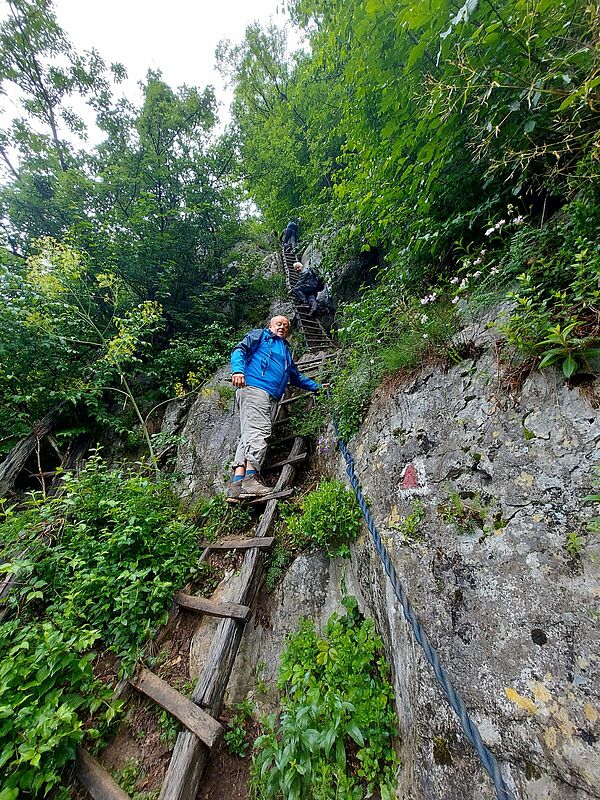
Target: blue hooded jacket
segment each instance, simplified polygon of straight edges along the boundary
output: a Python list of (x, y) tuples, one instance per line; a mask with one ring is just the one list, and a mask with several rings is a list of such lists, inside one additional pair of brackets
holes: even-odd
[(317, 391), (322, 387), (318, 383), (300, 373), (292, 358), (290, 347), (286, 340), (277, 336), (267, 329), (253, 329), (234, 348), (231, 354), (231, 372), (244, 374), (247, 385), (262, 389), (278, 401), (283, 395), (288, 384), (310, 391)]

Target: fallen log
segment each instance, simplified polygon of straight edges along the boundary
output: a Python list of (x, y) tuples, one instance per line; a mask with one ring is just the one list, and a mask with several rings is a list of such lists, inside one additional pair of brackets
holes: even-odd
[(60, 412), (59, 408), (51, 411), (40, 420), (35, 423), (30, 434), (19, 442), (10, 452), (0, 465), (0, 497), (4, 495), (11, 490), (18, 476), (41, 439), (52, 431), (58, 420)]

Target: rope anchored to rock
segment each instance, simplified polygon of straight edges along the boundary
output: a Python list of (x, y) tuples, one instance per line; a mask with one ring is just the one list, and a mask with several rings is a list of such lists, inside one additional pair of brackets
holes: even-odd
[(353, 458), (346, 445), (340, 437), (337, 425), (334, 421), (337, 444), (346, 462), (346, 470), (374, 544), (396, 596), (402, 607), (405, 618), (409, 624), (417, 641), (421, 646), (448, 701), (460, 721), (464, 733), (479, 757), (483, 766), (493, 781), (498, 800), (515, 800), (515, 796), (508, 788), (495, 758), (483, 741), (477, 727), (470, 717), (464, 704), (454, 688), (446, 671), (440, 662), (437, 652), (431, 644), (414, 611), (392, 564), (361, 490), (360, 484), (355, 474)]

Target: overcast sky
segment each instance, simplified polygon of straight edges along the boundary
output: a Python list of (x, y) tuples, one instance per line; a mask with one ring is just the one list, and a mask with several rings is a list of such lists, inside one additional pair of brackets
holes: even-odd
[[(144, 79), (149, 68), (160, 70), (166, 82), (174, 88), (185, 84), (202, 88), (212, 84), (220, 104), (218, 112), (220, 121), (216, 134), (229, 120), (228, 107), (232, 98), (231, 89), (227, 89), (215, 68), (215, 49), (221, 40), (228, 39), (237, 44), (243, 40), (246, 27), (256, 19), (263, 24), (270, 21), (281, 27), (286, 25), (291, 49), (299, 48), (301, 40), (283, 10), (283, 0), (162, 0), (52, 0), (57, 20), (78, 53), (95, 48), (108, 65), (118, 61), (127, 69), (128, 80), (116, 88), (116, 96), (124, 95), (138, 106), (143, 99), (137, 83)], [(82, 101), (74, 95), (66, 103), (83, 118), (87, 127), (87, 147), (98, 145), (104, 134), (95, 126), (93, 111)], [(17, 100), (17, 92), (9, 86), (0, 104), (0, 129), (8, 126), (12, 118), (22, 116), (23, 110)], [(60, 134), (77, 146), (81, 146), (81, 140), (63, 125)], [(0, 0), (0, 21), (8, 14), (8, 6), (6, 0)], [(4, 170), (0, 161), (0, 182)]]
[(228, 105), (230, 97), (214, 67), (216, 46), (224, 37), (239, 43), (243, 38), (246, 26), (254, 20), (265, 22), (271, 19), (280, 26), (284, 21), (281, 0), (135, 0), (53, 0), (58, 21), (77, 50), (90, 50), (93, 46), (108, 63), (119, 62), (126, 67), (129, 78), (125, 93), (132, 98), (136, 83), (144, 78), (148, 68), (160, 69), (167, 83), (173, 87), (186, 83), (203, 87), (209, 84), (215, 86), (219, 100)]

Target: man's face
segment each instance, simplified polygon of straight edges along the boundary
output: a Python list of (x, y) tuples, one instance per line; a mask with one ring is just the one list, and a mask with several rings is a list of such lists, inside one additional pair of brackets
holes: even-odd
[(289, 321), (286, 317), (282, 316), (277, 316), (272, 318), (269, 327), (269, 329), (272, 333), (281, 338), (287, 338), (289, 333), (290, 325)]

